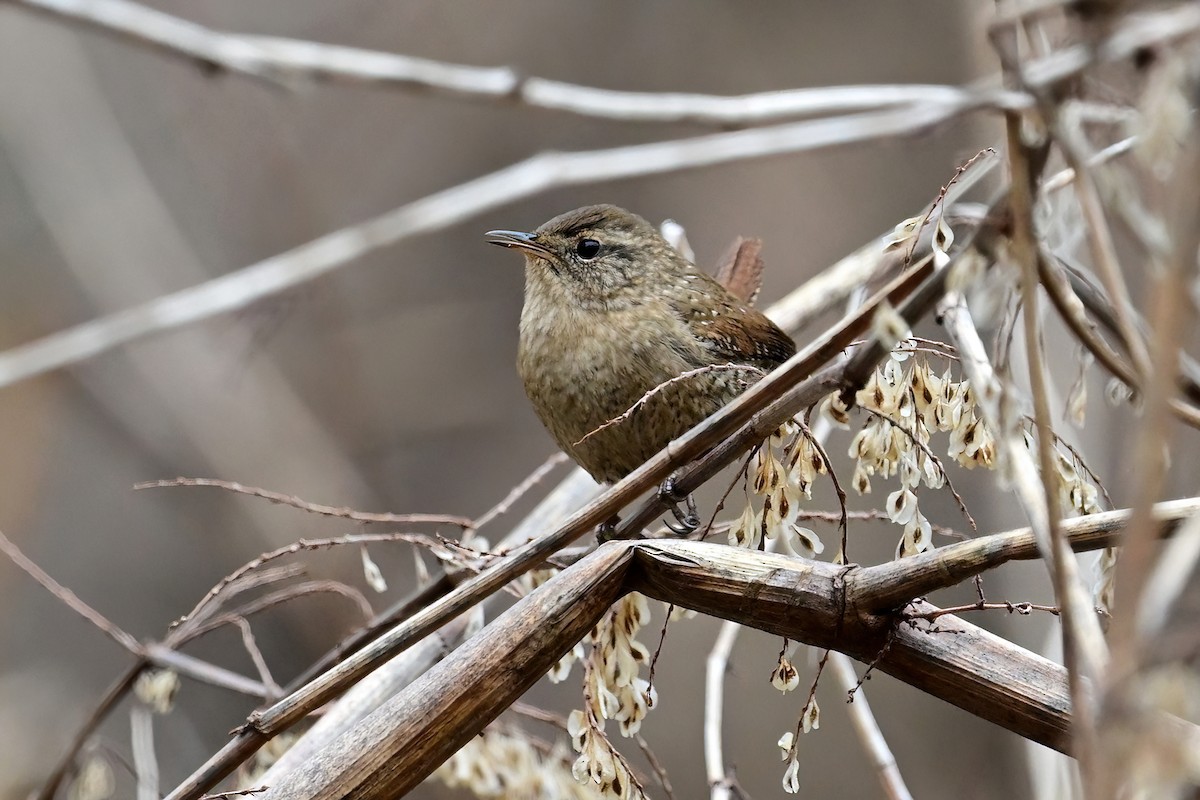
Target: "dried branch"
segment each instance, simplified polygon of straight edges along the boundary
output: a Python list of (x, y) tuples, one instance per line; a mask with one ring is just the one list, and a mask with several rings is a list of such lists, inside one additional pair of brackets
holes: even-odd
[[(700, 375), (716, 371), (727, 371), (752, 374), (757, 380), (765, 374), (761, 369), (750, 365), (730, 363), (709, 365), (686, 371), (652, 388), (621, 414), (604, 422), (587, 433), (571, 445), (577, 447), (599, 432), (628, 420), (633, 415), (648, 401), (667, 388), (677, 383), (689, 380)], [(749, 385), (749, 381), (744, 385)]]
[(614, 120), (671, 123), (687, 122), (724, 128), (915, 105), (944, 105), (1016, 107), (1028, 106), (1028, 98), (1020, 92), (992, 91), (937, 85), (898, 85), (854, 86), (765, 92), (738, 96), (614, 91), (521, 75), (512, 68), (459, 65), (392, 53), (285, 38), (226, 33), (125, 0), (10, 0), (13, 4), (103, 32), (167, 55), (193, 61), (207, 72), (220, 71), (243, 75), (281, 87), (298, 80), (366, 83), (413, 91), (435, 92), (459, 98), (528, 106)]
[[(879, 613), (898, 608), (909, 600), (959, 583), (975, 575), (1013, 560), (1029, 560), (1041, 557), (1041, 539), (1035, 528), (1022, 528), (953, 544), (897, 561), (863, 568), (855, 572), (855, 584), (861, 596), (849, 595), (850, 605), (863, 605)], [(1081, 552), (1111, 547), (1118, 542), (1131, 517), (1131, 510), (1125, 509), (1077, 517), (1061, 521), (1061, 531), (1074, 552)], [(1200, 496), (1155, 504), (1153, 515), (1159, 536), (1170, 536), (1182, 521), (1200, 514)]]
[[(1038, 250), (1034, 219), (1035, 192), (1050, 144), (1026, 145), (1021, 132), (1025, 119), (1013, 113), (1006, 117), (1009, 162), (1013, 187), (1011, 255), (1021, 273), (1020, 290), (1026, 363), (1033, 404), (1041, 495), (1022, 491), (1017, 493), (1035, 530), (1044, 527), (1046, 545), (1044, 552), (1055, 596), (1062, 607), (1062, 632), (1064, 657), (1076, 723), (1072, 751), (1085, 775), (1095, 760), (1096, 714), (1094, 698), (1085, 681), (1099, 681), (1108, 653), (1099, 624), (1076, 570), (1076, 565), (1060, 529), (1061, 516), (1059, 480), (1053, 448), (1055, 440), (1051, 419), (1038, 307)], [(1019, 469), (1017, 438), (1009, 436), (999, 415), (988, 415), (991, 422), (1013, 468)], [(1077, 163), (1075, 187), (1080, 187), (1085, 177)]]
[(135, 770), (137, 800), (156, 800), (160, 797), (159, 788), (159, 769), (155, 752), (153, 736), (153, 714), (149, 708), (140, 703), (132, 706), (130, 710), (131, 736), (131, 747)]
[(720, 626), (719, 633), (706, 661), (704, 735), (704, 753), (707, 781), (710, 788), (711, 800), (730, 800), (734, 797), (731, 771), (726, 767), (723, 753), (722, 736), (724, 701), (724, 681), (733, 647), (741, 630), (741, 625), (727, 621)]
[(920, 619), (931, 621), (947, 615), (955, 615), (972, 611), (995, 610), (1001, 610), (1006, 611), (1010, 614), (1028, 615), (1035, 611), (1047, 612), (1055, 616), (1060, 614), (1061, 609), (1055, 606), (1025, 602), (986, 602), (982, 600), (973, 603), (918, 612), (912, 611), (903, 611), (903, 617), (908, 620)]
[(136, 638), (124, 631), (82, 600), (72, 591), (58, 582), (31, 560), (6, 536), (0, 531), (0, 550), (17, 566), (70, 608), (108, 636), (120, 646), (136, 656), (142, 655), (142, 648)]
[(135, 491), (157, 488), (188, 487), (213, 487), (236, 493), (261, 498), (275, 504), (286, 505), (311, 513), (369, 523), (412, 524), (444, 524), (466, 529), (474, 527), (474, 522), (468, 518), (454, 515), (424, 514), (403, 514), (364, 512), (344, 507), (337, 507), (309, 502), (298, 497), (242, 484), (237, 482), (218, 479), (180, 477), (173, 479), (142, 482), (133, 485)]
[(516, 486), (497, 504), (475, 520), (471, 527), (477, 530), (497, 518), (508, 512), (511, 507), (522, 497), (545, 478), (553, 469), (569, 460), (565, 453), (558, 452), (545, 459), (547, 460)]

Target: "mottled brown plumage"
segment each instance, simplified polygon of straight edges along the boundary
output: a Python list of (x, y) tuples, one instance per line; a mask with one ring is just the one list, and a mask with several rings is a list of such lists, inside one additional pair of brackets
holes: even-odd
[[(688, 262), (645, 219), (613, 205), (583, 207), (556, 217), (530, 233), (491, 231), (487, 238), (493, 243), (522, 250), (526, 259), (525, 302), (521, 318), (518, 369), (535, 411), (561, 448), (600, 482), (616, 482), (794, 353), (794, 343), (767, 318)], [(671, 382), (680, 375), (704, 368), (704, 372)], [(720, 368), (731, 363), (741, 369)], [(637, 403), (638, 409), (622, 418)]]

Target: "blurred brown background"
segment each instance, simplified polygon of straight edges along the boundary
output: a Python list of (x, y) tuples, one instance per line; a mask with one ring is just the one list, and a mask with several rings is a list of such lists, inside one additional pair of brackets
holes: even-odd
[[(995, 129), (975, 119), (910, 139), (555, 191), (365, 257), (315, 282), (246, 310), (109, 352), (76, 367), (0, 390), (0, 527), (42, 567), (139, 638), (159, 636), (218, 579), (262, 551), (305, 536), (349, 534), (356, 527), (208, 489), (130, 490), (137, 481), (186, 475), (220, 477), (359, 509), (480, 514), (553, 451), (527, 405), (513, 367), (523, 277), (517, 258), (485, 245), (480, 232), (497, 227), (529, 229), (562, 210), (593, 202), (615, 202), (657, 221), (670, 216), (686, 226), (700, 262), (711, 264), (736, 234), (762, 236), (768, 267), (762, 305), (924, 206), (965, 158), (996, 141)], [(299, 86), (288, 92), (237, 76), (206, 75), (191, 65), (0, 4), (0, 348), (10, 347), (232, 270), (540, 151), (596, 148), (704, 133), (695, 126), (634, 125), (366, 86)], [(921, 82), (963, 84), (995, 68), (980, 33), (990, 6), (957, 2), (692, 4), (678, 0), (643, 2), (255, 2), (159, 2), (155, 7), (222, 29), (354, 45), (477, 65), (509, 65), (527, 74), (609, 88), (725, 94), (832, 84)], [(0, 797), (21, 797), (41, 780), (128, 656), (5, 561), (0, 560)], [(1027, 794), (1018, 739), (881, 676), (867, 684), (869, 696), (916, 797), (1001, 798)], [(794, 724), (804, 698), (778, 695), (767, 682), (779, 641), (751, 632), (735, 655), (727, 716), (728, 759), (753, 797), (782, 797), (776, 739)], [(716, 624), (698, 619), (671, 629), (659, 673), (661, 704), (643, 728), (684, 799), (706, 792), (700, 754), (703, 664)], [(202, 761), (249, 710), (247, 699), (186, 681), (175, 713), (156, 722), (164, 791)], [(802, 796), (873, 797), (880, 791), (841, 710), (842, 694), (825, 679), (822, 730), (802, 742)], [(352, 606), (322, 595), (255, 619), (255, 632), (279, 681), (290, 678), (357, 622)], [(392, 587), (378, 607), (413, 583), (412, 556), (399, 545), (372, 548)], [(1045, 600), (1042, 568), (1034, 564), (990, 580), (996, 600), (1021, 578), (1011, 599)], [(309, 557), (312, 574), (360, 582), (357, 552)], [(194, 652), (249, 673), (233, 632), (222, 632)], [(866, 525), (853, 533), (883, 558), (899, 531)], [(578, 681), (535, 695), (564, 712), (578, 702)], [(128, 716), (119, 711), (102, 734), (116, 751), (128, 751)], [(1015, 627), (1018, 642), (1040, 647), (1046, 622), (1021, 619)], [(979, 500), (973, 507), (985, 527), (1020, 522)], [(946, 524), (959, 524), (951, 505), (931, 503)], [(643, 639), (653, 643), (662, 617), (659, 608)], [(841, 457), (848, 438), (841, 434), (830, 449)], [(453, 796), (433, 784), (421, 796)], [(132, 791), (119, 768), (120, 796)]]

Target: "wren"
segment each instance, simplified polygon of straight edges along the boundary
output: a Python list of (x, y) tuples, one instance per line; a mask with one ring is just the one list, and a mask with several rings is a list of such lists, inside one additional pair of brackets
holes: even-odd
[(570, 211), (546, 222), (531, 233), (499, 230), (486, 233), (490, 243), (520, 250), (525, 257), (525, 287), (517, 364), (524, 388), (538, 416), (560, 447), (600, 483), (615, 483), (795, 353), (795, 343), (759, 311), (739, 299), (681, 255), (644, 218), (612, 205), (593, 205)]

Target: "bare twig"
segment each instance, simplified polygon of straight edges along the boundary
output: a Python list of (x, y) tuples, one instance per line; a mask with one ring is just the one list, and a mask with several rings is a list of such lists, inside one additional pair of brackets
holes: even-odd
[(979, 104), (983, 94), (988, 104), (1018, 108), (1030, 102), (1021, 92), (990, 91), (939, 85), (898, 85), (854, 86), (767, 92), (738, 96), (614, 91), (521, 75), (509, 67), (479, 67), (439, 62), (405, 55), (284, 38), (225, 33), (125, 0), (10, 0), (16, 5), (84, 25), (168, 55), (192, 60), (207, 71), (218, 70), (247, 76), (279, 86), (290, 80), (357, 82), (421, 91), (433, 91), (464, 99), (512, 103), (606, 119), (669, 123), (688, 122), (721, 127), (757, 125), (791, 119), (922, 104)]
[(275, 504), (286, 505), (311, 513), (369, 523), (410, 524), (444, 524), (466, 529), (474, 527), (473, 521), (468, 518), (454, 515), (426, 514), (403, 514), (364, 512), (344, 507), (337, 507), (309, 502), (298, 497), (256, 487), (247, 486), (237, 482), (207, 478), (177, 477), (179, 478), (144, 482), (134, 484), (133, 490), (143, 490), (155, 488), (188, 487), (213, 487), (236, 493), (261, 498)]
[(644, 737), (640, 734), (635, 734), (634, 738), (655, 775), (668, 800), (676, 800), (667, 772)]
[(231, 798), (246, 796), (250, 796), (265, 792), (269, 787), (264, 785), (252, 788), (228, 791), (204, 795), (200, 800), (227, 800)]
[(248, 621), (244, 616), (234, 616), (232, 622), (239, 630), (244, 647), (259, 674), (264, 685), (270, 688), (272, 696), (277, 697), (282, 695), (282, 689), (274, 680), (264, 657), (258, 646)]
[(131, 635), (124, 631), (82, 600), (72, 591), (58, 582), (31, 560), (10, 540), (0, 531), (0, 549), (12, 562), (45, 588), (53, 595), (125, 649), (136, 656), (140, 656), (142, 652), (141, 644)]
[(1057, 606), (1037, 604), (1026, 602), (989, 602), (979, 601), (974, 603), (917, 612), (903, 611), (903, 619), (910, 620), (918, 619), (927, 620), (934, 620), (946, 615), (955, 615), (967, 612), (987, 610), (1003, 610), (1011, 614), (1028, 615), (1035, 611), (1047, 612), (1055, 616), (1059, 616), (1060, 610)]
[[(1107, 652), (1090, 602), (1083, 602), (1083, 592), (1078, 576), (1073, 574), (1074, 560), (1060, 530), (1059, 476), (1053, 454), (1054, 440), (1044, 367), (1038, 305), (1038, 253), (1034, 221), (1034, 193), (1045, 154), (1037, 152), (1022, 139), (1021, 128), (1024, 120), (1014, 113), (1006, 118), (1008, 153), (1013, 188), (1011, 253), (1021, 272), (1022, 319), (1028, 375), (1033, 402), (1041, 493), (1040, 502), (1032, 493), (1022, 496), (1028, 518), (1040, 517), (1045, 529), (1047, 544), (1046, 558), (1055, 595), (1063, 610), (1063, 647), (1074, 714), (1074, 754), (1086, 776), (1096, 756), (1096, 707), (1085, 681), (1099, 681)], [(998, 436), (1005, 439), (1008, 459), (1016, 449), (1003, 431)], [(1076, 187), (1082, 176), (1077, 170)]]
[(512, 489), (500, 502), (475, 520), (471, 526), (472, 529), (477, 530), (508, 511), (515, 503), (549, 474), (556, 467), (568, 461), (566, 453), (558, 452), (549, 457), (523, 481)]
[(572, 446), (579, 446), (596, 434), (608, 428), (621, 423), (627, 420), (652, 398), (672, 385), (689, 380), (700, 375), (716, 371), (728, 371), (749, 373), (760, 379), (765, 373), (759, 368), (749, 365), (726, 363), (727, 364), (708, 365), (684, 372), (652, 388), (627, 409), (617, 416), (604, 422), (577, 441), (572, 443)]
[(973, 517), (970, 513), (962, 497), (954, 487), (949, 476), (943, 464), (934, 451), (903, 424), (874, 409), (864, 409), (870, 414), (887, 422), (905, 434), (913, 445), (919, 449), (934, 465), (942, 477), (944, 483), (952, 495), (961, 512), (973, 531), (977, 531), (978, 527)]

